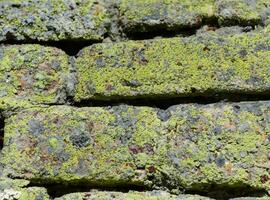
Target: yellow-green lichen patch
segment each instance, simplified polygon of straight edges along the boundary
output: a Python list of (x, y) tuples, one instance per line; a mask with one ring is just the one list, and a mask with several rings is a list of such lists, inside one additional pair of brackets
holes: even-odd
[[(81, 181), (96, 185), (104, 185), (115, 186), (129, 183), (132, 185), (146, 185), (147, 175), (147, 167), (155, 169), (158, 167), (154, 166), (158, 159), (158, 154), (156, 148), (157, 139), (161, 128), (160, 124), (160, 120), (153, 116), (154, 114), (153, 109), (147, 108), (134, 108), (126, 106), (112, 107), (111, 109), (97, 108), (85, 108), (77, 109), (63, 106), (37, 109), (33, 108), (21, 112), (7, 119), (5, 129), (5, 142), (3, 152), (4, 157), (0, 160), (3, 164), (8, 166), (4, 173), (5, 175), (12, 174), (16, 177), (24, 178), (40, 182), (60, 182), (65, 181), (69, 183)], [(140, 139), (141, 133), (144, 133), (145, 138)]]
[(125, 31), (130, 32), (140, 32), (153, 31), (153, 29), (173, 30), (177, 30), (181, 28), (192, 27), (199, 27), (204, 19), (210, 19), (214, 14), (214, 0), (150, 0), (146, 1), (142, 0), (133, 1), (129, 0), (121, 0), (119, 6), (120, 14), (120, 18), (124, 27)]
[(270, 5), (270, 1), (268, 0), (236, 0), (238, 1), (232, 0), (216, 0), (216, 6), (215, 10), (218, 12), (216, 14), (220, 24), (225, 25), (254, 25), (261, 24), (267, 22), (268, 19), (269, 21)]
[(140, 41), (133, 41), (110, 44), (97, 44), (86, 48), (81, 51), (76, 61), (76, 65), (78, 72), (78, 83), (75, 95), (75, 101), (96, 99), (103, 100), (136, 98), (175, 97), (193, 96), (200, 95), (207, 96), (219, 93), (240, 93), (244, 94), (257, 93), (264, 93), (268, 92), (270, 81), (269, 77), (270, 75), (268, 68), (270, 60), (269, 41), (269, 33), (252, 32), (232, 35), (221, 35), (213, 33), (199, 35), (187, 38), (177, 38), (159, 39)]
[(12, 0), (10, 1), (0, 1), (0, 41), (13, 40), (33, 40), (44, 41), (75, 40), (102, 40), (104, 36), (107, 32), (107, 28), (110, 23), (108, 12), (103, 2), (102, 1), (86, 0), (85, 1), (79, 0), (72, 1), (54, 0), (49, 1), (43, 0), (35, 1), (31, 0), (23, 1)]
[(181, 175), (178, 180), (184, 185), (184, 188), (188, 188), (200, 190), (208, 190), (209, 183), (213, 183), (216, 185), (222, 185), (232, 189), (250, 186), (254, 188), (265, 188), (269, 191), (270, 181), (268, 172), (270, 163), (268, 154), (269, 152), (270, 144), (268, 120), (269, 120), (269, 110), (270, 106), (269, 102), (256, 102), (252, 103), (226, 104), (217, 104), (202, 106), (197, 105), (189, 106), (176, 106), (169, 109), (172, 117), (167, 123), (169, 134), (168, 142), (170, 146), (169, 155), (172, 165), (176, 167), (175, 174), (181, 171)]
[(0, 108), (5, 109), (19, 107), (28, 107), (29, 104), (34, 103), (46, 104), (61, 103), (65, 102), (67, 94), (70, 89), (68, 88), (70, 84), (68, 56), (62, 51), (56, 48), (49, 47), (45, 47), (38, 45), (12, 45), (8, 46), (1, 46), (0, 51)]
[(133, 34), (139, 32), (153, 32), (157, 30), (160, 31), (175, 31), (186, 28), (199, 27), (205, 23), (211, 23), (217, 21), (219, 25), (252, 25), (252, 26), (265, 23), (269, 20), (270, 6), (270, 0), (198, 0), (146, 0), (148, 1), (140, 0), (135, 1), (129, 0), (121, 0), (119, 6), (120, 18), (125, 32)]
[(74, 199), (79, 200), (88, 200), (92, 199), (105, 200), (111, 200), (115, 199), (122, 200), (142, 200), (140, 199), (149, 200), (175, 200), (179, 199), (192, 200), (210, 200), (210, 198), (204, 197), (197, 195), (174, 195), (170, 194), (164, 191), (160, 191), (156, 190), (158, 191), (144, 192), (138, 192), (132, 191), (127, 193), (115, 192), (97, 191), (93, 191), (82, 193), (74, 193), (65, 195), (59, 198), (54, 199), (57, 200), (70, 200)]
[(214, 188), (224, 188), (228, 194), (232, 190), (237, 194), (241, 194), (247, 188), (254, 193), (270, 189), (269, 165), (270, 135), (269, 117), (270, 113), (270, 101), (262, 102), (200, 105), (190, 104), (174, 106), (166, 110), (161, 110), (147, 107), (119, 106), (108, 107), (74, 108), (66, 106), (54, 106), (47, 108), (31, 108), (17, 113), (6, 119), (4, 148), (0, 162), (3, 167), (3, 176), (20, 178), (30, 180), (34, 183), (52, 183), (78, 185), (86, 184), (92, 187), (111, 187), (136, 186), (147, 188), (167, 188), (175, 193), (180, 189), (188, 191), (198, 191), (207, 193)]

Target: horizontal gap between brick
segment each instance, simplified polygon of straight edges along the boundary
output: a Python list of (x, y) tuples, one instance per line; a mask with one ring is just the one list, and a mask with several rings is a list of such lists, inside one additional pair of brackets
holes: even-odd
[[(121, 33), (122, 37), (116, 36), (116, 40), (120, 41), (137, 40), (144, 40), (153, 39), (157, 37), (167, 38), (178, 37), (189, 37), (197, 34), (197, 31), (201, 29), (204, 26), (208, 26), (208, 30), (215, 31), (221, 28), (225, 28), (218, 25), (217, 19), (214, 18), (204, 22), (196, 27), (181, 27), (174, 29), (171, 31), (158, 26), (153, 27), (150, 31), (144, 32), (136, 32), (136, 28), (133, 32), (127, 32)], [(104, 42), (101, 40), (95, 40), (97, 41), (80, 39), (76, 40), (70, 39), (55, 41), (41, 41), (29, 39), (18, 41), (12, 37), (4, 42), (0, 42), (0, 45), (14, 45), (33, 44), (37, 44), (45, 46), (54, 47), (58, 48), (64, 51), (67, 55), (72, 56), (76, 56), (79, 52), (81, 50), (85, 47), (95, 44)], [(251, 25), (241, 24), (235, 24), (241, 28), (243, 32), (249, 32), (255, 29), (258, 24)], [(107, 41), (116, 42), (111, 37), (115, 36), (109, 34), (104, 36), (106, 38), (111, 38)], [(226, 27), (230, 27), (229, 25)]]
[[(27, 187), (42, 187), (46, 188), (48, 193), (51, 198), (55, 198), (60, 197), (64, 195), (79, 192), (83, 193), (86, 192), (90, 192), (93, 190), (99, 191), (116, 192), (128, 193), (129, 191), (144, 192), (149, 192), (154, 190), (151, 188), (141, 185), (130, 184), (126, 182), (120, 183), (105, 183), (103, 186), (102, 182), (95, 184), (83, 180), (79, 180), (75, 182), (69, 182), (63, 181), (63, 183), (59, 183), (47, 182), (44, 179), (42, 182), (35, 180), (30, 182), (30, 183)], [(200, 195), (206, 197), (213, 198), (219, 200), (227, 200), (232, 198), (245, 197), (264, 197), (270, 195), (266, 190), (258, 188), (254, 188), (244, 184), (236, 185), (219, 185), (208, 183), (210, 184), (206, 184), (195, 186), (201, 189), (186, 190), (182, 189), (176, 190), (178, 194), (195, 195)], [(161, 188), (166, 191), (166, 188)], [(172, 187), (168, 190), (173, 189)], [(178, 195), (173, 193), (171, 194)]]
[[(257, 93), (253, 94), (239, 93), (235, 93), (222, 93), (210, 95), (192, 95), (188, 97), (175, 97), (153, 96), (139, 97), (131, 99), (127, 98), (115, 97), (113, 98), (107, 97), (108, 100), (83, 100), (79, 102), (75, 102), (71, 99), (67, 100), (69, 101), (68, 105), (75, 107), (102, 107), (115, 106), (119, 105), (124, 104), (132, 106), (140, 106), (138, 107), (144, 106), (162, 109), (165, 110), (172, 106), (182, 104), (187, 104), (192, 103), (205, 105), (209, 104), (218, 103), (234, 103), (243, 102), (262, 101), (266, 101), (270, 100), (270, 93)], [(105, 97), (102, 99), (106, 99)]]

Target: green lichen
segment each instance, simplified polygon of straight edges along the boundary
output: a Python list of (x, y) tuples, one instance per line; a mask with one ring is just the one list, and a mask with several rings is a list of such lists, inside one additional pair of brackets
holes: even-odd
[(17, 113), (6, 119), (5, 134), (5, 142), (0, 163), (4, 166), (3, 175), (30, 180), (35, 183), (62, 183), (79, 185), (84, 184), (95, 187), (121, 187), (125, 185), (149, 188), (156, 188), (165, 187), (174, 192), (179, 190), (208, 192), (214, 188), (226, 188), (226, 190), (251, 188), (251, 191), (269, 190), (269, 157), (270, 143), (268, 119), (270, 105), (268, 101), (247, 103), (198, 105), (190, 104), (175, 106), (163, 111), (154, 108), (126, 106), (76, 108), (65, 106), (52, 106), (48, 108), (31, 108)]
[(0, 9), (1, 14), (0, 21), (0, 41), (11, 40), (31, 40), (44, 41), (75, 40), (90, 40), (97, 41), (102, 40), (107, 31), (107, 27), (110, 22), (106, 7), (102, 1), (98, 1), (98, 3), (92, 0), (80, 1), (82, 0), (68, 1), (62, 1), (54, 0), (50, 1), (42, 0), (37, 2), (29, 0), (27, 1), (14, 1), (2, 2)]
[(206, 96), (219, 93), (240, 93), (244, 94), (257, 93), (267, 93), (270, 83), (268, 66), (270, 56), (268, 48), (269, 44), (269, 34), (257, 32), (223, 36), (213, 33), (206, 34), (187, 38), (178, 38), (160, 39), (140, 41), (132, 41), (110, 44), (98, 44), (85, 48), (76, 61), (76, 66), (78, 70), (78, 83), (75, 97), (75, 101), (94, 99), (105, 100), (118, 99), (172, 97), (181, 97), (201, 95)]
[(24, 200), (37, 199), (44, 200), (48, 200), (50, 199), (46, 189), (45, 188), (37, 187), (26, 187), (28, 186), (30, 182), (28, 180), (18, 179), (1, 178), (0, 181), (0, 199), (11, 199)]
[(67, 86), (69, 71), (68, 56), (62, 51), (58, 49), (49, 47), (45, 47), (38, 45), (12, 45), (0, 47), (0, 71), (1, 72), (0, 79), (1, 84), (0, 89), (0, 99), (1, 103), (0, 108), (17, 107), (27, 107), (27, 105), (36, 103), (43, 104), (63, 103), (65, 101), (67, 93)]
[(256, 25), (266, 23), (269, 19), (269, 12), (270, 0), (259, 0), (255, 1), (241, 0), (237, 1), (233, 0), (204, 0), (200, 1), (186, 0), (150, 0), (146, 1), (142, 0), (135, 1), (125, 0), (121, 0), (119, 7), (122, 23), (126, 32), (133, 34), (137, 32), (151, 32), (157, 30), (175, 31), (184, 28), (198, 27), (205, 23), (218, 21), (218, 25)]
[(138, 32), (151, 31), (151, 27), (157, 28), (161, 27), (170, 30), (175, 30), (180, 28), (187, 27), (200, 26), (203, 19), (213, 17), (214, 11), (214, 0), (202, 0), (198, 1), (186, 0), (151, 0), (145, 1), (141, 0), (135, 1), (126, 0), (122, 0), (119, 7), (122, 22), (126, 31), (131, 32), (133, 31)]
[(241, 25), (245, 24), (246, 25), (253, 25), (260, 24), (268, 20), (270, 1), (268, 0), (259, 0), (253, 1), (241, 0), (237, 1), (231, 0), (219, 0), (217, 1), (216, 2), (216, 7), (218, 19), (220, 24), (225, 25), (241, 24)]
[(179, 199), (192, 200), (210, 200), (210, 198), (204, 197), (197, 195), (172, 195), (166, 192), (161, 191), (143, 192), (137, 192), (133, 191), (126, 193), (117, 192), (95, 191), (90, 191), (92, 192), (82, 193), (76, 193), (65, 195), (62, 197), (54, 199), (57, 200), (70, 200), (74, 199), (78, 200), (82, 200), (89, 197), (89, 198), (103, 200), (110, 200), (114, 199), (125, 200), (142, 200), (140, 199), (149, 200), (175, 200)]

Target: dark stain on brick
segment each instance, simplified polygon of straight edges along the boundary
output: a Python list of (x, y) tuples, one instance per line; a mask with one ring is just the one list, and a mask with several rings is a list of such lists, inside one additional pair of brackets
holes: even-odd
[(269, 181), (270, 179), (270, 177), (266, 175), (264, 175), (260, 177), (261, 184), (262, 182), (263, 184)]

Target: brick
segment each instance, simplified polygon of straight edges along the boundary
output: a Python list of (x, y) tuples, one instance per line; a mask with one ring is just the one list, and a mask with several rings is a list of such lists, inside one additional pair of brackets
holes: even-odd
[(59, 49), (51, 47), (46, 47), (38, 45), (16, 45), (0, 46), (0, 109), (6, 109), (14, 107), (28, 107), (26, 106), (33, 103), (38, 104), (53, 104), (64, 103), (66, 99), (73, 87), (74, 78), (71, 72), (70, 73), (71, 68), (69, 65), (69, 58), (64, 52)]
[(20, 41), (26, 41), (30, 40), (41, 41), (77, 40), (87, 40), (98, 41), (102, 40), (107, 32), (107, 29), (110, 24), (109, 15), (107, 9), (102, 1), (87, 0), (83, 1), (75, 0), (77, 1), (63, 1), (53, 0), (49, 1), (45, 0), (36, 1), (28, 0), (23, 1), (15, 0), (10, 1), (5, 1), (0, 3), (0, 15), (2, 16), (0, 20), (0, 41), (7, 41), (11, 40)]
[(247, 26), (250, 25), (252, 26), (265, 23), (269, 20), (270, 8), (270, 0), (237, 0), (183, 0), (147, 0), (149, 1), (139, 0), (135, 1), (129, 0), (122, 0), (119, 6), (120, 16), (124, 31), (131, 34), (147, 32), (163, 31), (177, 31), (199, 27), (203, 24), (211, 24), (216, 26), (235, 25)]
[(45, 200), (49, 200), (50, 198), (48, 194), (46, 189), (41, 187), (26, 187), (29, 183), (29, 181), (16, 179), (14, 180), (2, 178), (0, 180), (0, 200), (30, 200), (34, 199)]
[(231, 0), (216, 0), (216, 8), (218, 19), (220, 24), (225, 25), (231, 25), (235, 24), (242, 25), (251, 25), (262, 24), (269, 20), (270, 10), (270, 1), (268, 0), (256, 0), (252, 1), (246, 0), (237, 0), (239, 1)]
[(220, 189), (242, 195), (245, 190), (252, 193), (269, 191), (270, 187), (269, 167), (270, 129), (269, 123), (270, 109), (270, 101), (265, 102), (221, 103), (205, 105), (189, 104), (174, 106), (166, 110), (160, 110), (155, 108), (126, 106), (77, 108), (65, 106), (52, 106), (48, 108), (33, 108), (22, 111), (6, 119), (4, 148), (0, 162), (3, 167), (2, 176), (29, 180), (33, 183), (49, 184), (86, 184), (92, 187), (120, 187), (124, 186), (150, 188), (167, 188), (173, 191), (177, 190), (209, 192), (214, 192)]
[(65, 195), (59, 198), (54, 199), (57, 200), (74, 200), (72, 199), (81, 200), (96, 200), (94, 199), (103, 200), (112, 200), (116, 199), (121, 200), (142, 200), (140, 199), (149, 200), (210, 200), (210, 198), (208, 198), (196, 195), (172, 195), (166, 192), (161, 191), (143, 192), (130, 192), (126, 193), (116, 192), (112, 192), (94, 191), (90, 191), (92, 192), (82, 193), (74, 193)]
[(182, 28), (195, 27), (199, 27), (204, 19), (213, 17), (214, 13), (214, 0), (176, 0), (150, 0), (146, 1), (142, 0), (133, 1), (127, 0), (122, 0), (119, 6), (120, 13), (120, 17), (123, 27), (126, 32), (143, 32), (154, 31), (155, 29), (162, 30), (167, 30), (172, 31), (177, 30)]
[(80, 53), (76, 61), (76, 66), (78, 73), (78, 83), (75, 96), (75, 101), (79, 102), (83, 100), (110, 100), (148, 98), (161, 98), (205, 96), (207, 97), (225, 93), (228, 96), (235, 94), (260, 94), (269, 92), (270, 82), (270, 76), (269, 65), (270, 61), (269, 34), (266, 30), (260, 32), (256, 31), (248, 33), (236, 34), (220, 34), (213, 32), (198, 35), (185, 38), (180, 37), (115, 43), (110, 43), (96, 44), (83, 49)]

